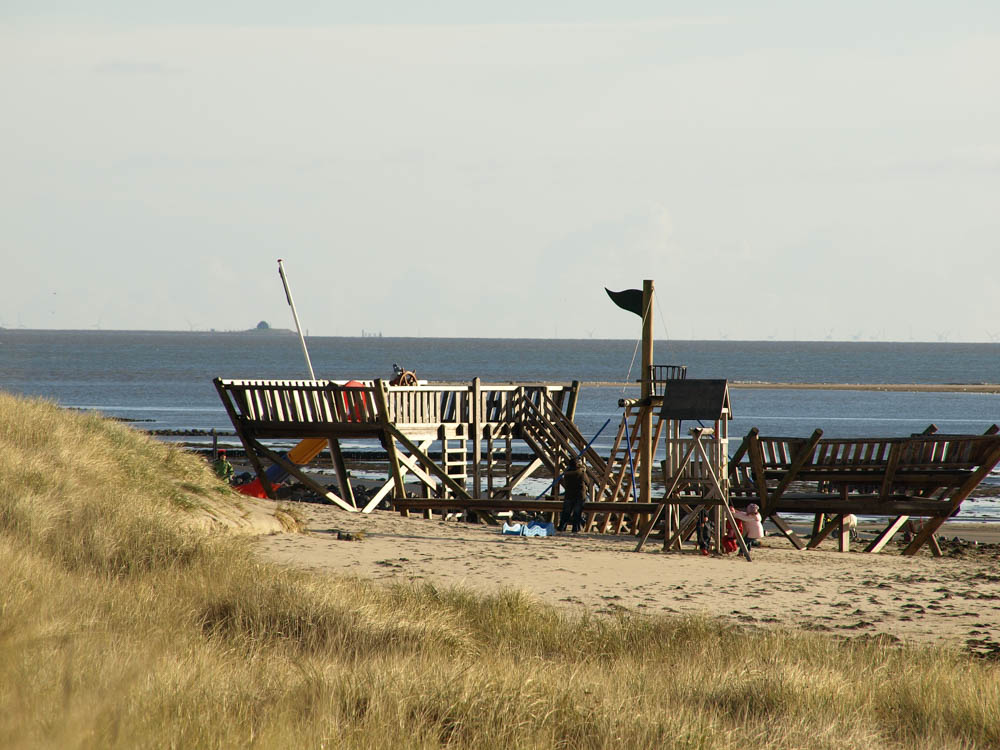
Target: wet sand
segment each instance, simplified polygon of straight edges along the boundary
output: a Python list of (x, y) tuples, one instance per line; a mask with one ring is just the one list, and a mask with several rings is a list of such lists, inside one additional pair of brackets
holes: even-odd
[[(522, 589), (542, 601), (571, 609), (607, 614), (623, 608), (638, 613), (698, 613), (759, 627), (786, 626), (849, 636), (881, 634), (915, 643), (946, 644), (983, 653), (1000, 654), (1000, 530), (993, 524), (946, 524), (942, 539), (959, 536), (984, 542), (976, 546), (944, 543), (945, 557), (935, 558), (928, 552), (905, 558), (892, 543), (880, 555), (835, 551), (832, 539), (814, 551), (797, 551), (782, 537), (767, 537), (749, 563), (737, 556), (703, 557), (694, 550), (665, 554), (654, 540), (635, 554), (635, 537), (586, 534), (536, 538), (502, 536), (498, 527), (402, 516), (388, 510), (367, 515), (351, 514), (320, 504), (298, 503), (294, 506), (307, 525), (307, 533), (264, 536), (254, 542), (263, 558), (320, 573), (357, 575), (387, 582), (407, 581), (464, 586), (487, 592), (504, 587)], [(363, 533), (361, 541), (338, 540), (338, 532)]]

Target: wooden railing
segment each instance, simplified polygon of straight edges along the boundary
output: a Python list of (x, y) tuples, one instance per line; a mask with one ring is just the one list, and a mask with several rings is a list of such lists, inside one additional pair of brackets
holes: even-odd
[[(347, 386), (323, 380), (215, 380), (224, 403), (228, 399), (236, 414), (245, 422), (259, 425), (332, 424), (377, 425), (380, 421), (376, 391), (377, 385)], [(536, 405), (546, 402), (562, 412), (575, 385), (498, 385), (474, 383), (470, 384), (438, 384), (411, 386), (385, 386), (385, 401), (388, 421), (401, 425), (500, 423), (516, 421), (520, 403), (525, 400)]]
[(536, 404), (540, 404), (544, 395), (561, 410), (565, 409), (566, 398), (573, 386), (474, 384), (434, 384), (415, 386), (391, 386), (387, 388), (386, 402), (390, 420), (399, 425), (416, 424), (475, 424), (508, 423), (517, 421), (520, 402), (524, 399)]
[(655, 396), (662, 396), (667, 385), (672, 380), (679, 380), (686, 379), (686, 366), (678, 365), (649, 365), (649, 375), (652, 386), (652, 394)]
[[(889, 438), (827, 438), (819, 439), (796, 472), (796, 479), (807, 481), (863, 480), (869, 475), (880, 477), (888, 473), (892, 481), (904, 481), (908, 475), (927, 473), (971, 472), (988, 459), (990, 449), (998, 443), (994, 436), (958, 436), (938, 435)], [(762, 466), (769, 479), (778, 478), (787, 472), (794, 459), (808, 442), (805, 438), (758, 437), (758, 443)]]
[(312, 424), (339, 423), (378, 424), (374, 387), (368, 386), (345, 386), (326, 381), (296, 380), (215, 380), (222, 399), (229, 398), (238, 416), (246, 422), (258, 424)]

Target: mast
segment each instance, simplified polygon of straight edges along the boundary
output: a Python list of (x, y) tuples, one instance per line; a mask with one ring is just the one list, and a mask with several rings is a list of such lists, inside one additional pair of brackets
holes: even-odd
[(291, 309), (305, 359), (310, 379), (315, 380), (315, 375), (295, 306), (285, 274), (282, 263), (283, 259), (277, 259), (279, 274), (281, 278), (288, 303)]
[(654, 289), (654, 281), (648, 279), (643, 281), (642, 310), (642, 363), (641, 396), (644, 412), (641, 420), (639, 460), (640, 466), (640, 494), (639, 501), (645, 503), (651, 502), (651, 488), (653, 453), (652, 438), (652, 398), (654, 390), (652, 381), (653, 349), (653, 317), (652, 312)]

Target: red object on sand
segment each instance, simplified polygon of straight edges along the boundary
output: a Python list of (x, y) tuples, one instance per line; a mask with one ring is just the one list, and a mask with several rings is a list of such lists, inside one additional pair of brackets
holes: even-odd
[[(233, 487), (234, 490), (245, 495), (262, 499), (266, 499), (267, 495), (259, 478), (246, 484)], [(281, 485), (271, 485), (276, 489)]]

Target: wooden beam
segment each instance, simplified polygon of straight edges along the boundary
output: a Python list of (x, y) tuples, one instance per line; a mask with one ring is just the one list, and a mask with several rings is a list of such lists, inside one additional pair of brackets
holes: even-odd
[[(461, 509), (501, 511), (505, 510), (543, 512), (560, 512), (563, 504), (561, 500), (539, 499), (473, 498), (428, 498), (412, 497), (399, 501), (394, 501), (395, 507), (416, 510), (448, 508)], [(615, 502), (584, 502), (584, 511), (602, 510), (601, 506), (610, 505), (612, 511), (648, 513), (654, 513), (659, 504), (651, 504)]]
[(571, 388), (568, 403), (564, 412), (567, 418), (572, 421), (575, 421), (575, 416), (578, 400), (580, 385), (580, 381), (574, 380), (571, 384)]
[(704, 502), (694, 507), (680, 522), (676, 531), (669, 540), (665, 540), (663, 550), (667, 552), (670, 547), (679, 546), (682, 540), (690, 534), (697, 522), (699, 514), (710, 506)]
[(383, 442), (388, 454), (390, 468), (395, 487), (395, 496), (399, 498), (406, 498), (406, 492), (399, 463), (397, 449), (393, 437), (393, 433), (389, 430), (394, 426), (389, 417), (386, 394), (386, 385), (382, 379), (377, 379), (375, 383), (374, 396), (377, 408), (377, 415), (385, 438)]
[[(393, 489), (395, 482), (393, 478), (389, 478), (383, 485), (376, 494), (372, 496), (362, 510), (362, 513), (370, 513), (388, 494)], [(406, 457), (399, 455), (402, 465), (400, 471), (403, 476), (412, 469), (425, 485), (427, 485), (427, 479), (431, 479), (414, 465), (409, 464), (410, 457)], [(427, 440), (421, 444), (421, 448), (425, 450), (432, 444), (433, 440)]]
[(472, 460), (473, 465), (472, 478), (473, 485), (475, 489), (473, 494), (478, 497), (481, 492), (481, 467), (482, 457), (481, 453), (482, 427), (481, 381), (479, 377), (475, 377), (472, 382), (471, 392), (472, 406), (471, 423), (470, 427), (473, 441)]
[(749, 436), (749, 442), (748, 449), (754, 480), (758, 494), (758, 500), (762, 517), (766, 518), (770, 515), (769, 511), (768, 493), (764, 468), (760, 436), (752, 432)]
[(339, 488), (345, 499), (351, 506), (356, 508), (357, 504), (350, 481), (349, 473), (346, 467), (338, 438), (329, 438), (328, 443), (331, 453), (331, 457), (334, 469), (338, 479)]
[(536, 471), (544, 466), (544, 462), (540, 458), (536, 457), (515, 475), (500, 491), (504, 491), (510, 494), (518, 485), (536, 472)]
[(817, 534), (814, 534), (808, 545), (807, 549), (815, 549), (821, 544), (837, 525), (843, 523), (844, 514), (840, 514), (832, 521), (826, 521), (824, 516), (824, 522)]
[(878, 534), (874, 540), (867, 545), (864, 551), (871, 553), (878, 553), (891, 539), (909, 519), (909, 515), (899, 515), (889, 525)]
[(880, 497), (888, 497), (892, 488), (892, 482), (898, 467), (904, 443), (894, 443), (890, 449), (884, 476), (880, 486)]
[(256, 447), (270, 460), (279, 465), (301, 483), (316, 492), (319, 496), (349, 512), (357, 512), (357, 508), (350, 505), (337, 495), (316, 482), (302, 472), (298, 466), (286, 458), (257, 443)]
[(791, 543), (799, 550), (803, 550), (806, 546), (806, 542), (776, 513), (772, 513), (768, 518)]

